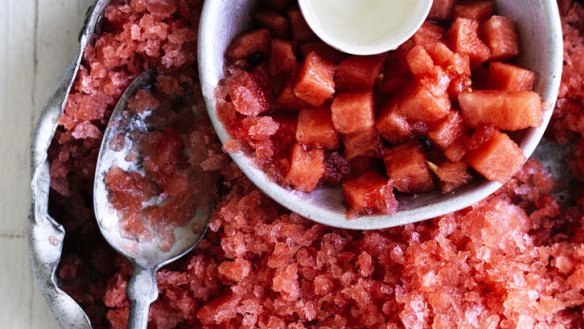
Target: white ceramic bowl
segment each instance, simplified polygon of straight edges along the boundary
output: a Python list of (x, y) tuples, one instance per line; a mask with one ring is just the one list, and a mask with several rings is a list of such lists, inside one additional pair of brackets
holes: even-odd
[[(433, 0), (403, 0), (399, 1), (393, 0), (388, 1), (370, 0), (298, 0), (299, 6), (309, 26), (327, 44), (346, 53), (356, 55), (373, 55), (396, 49), (414, 35), (424, 22), (432, 6)], [(367, 21), (366, 28), (356, 31), (352, 26), (348, 26), (347, 22), (352, 20)], [(411, 13), (404, 15), (404, 10), (395, 10), (395, 6), (405, 5), (411, 8)], [(351, 6), (358, 2), (364, 7), (373, 9), (365, 12)], [(336, 13), (330, 11), (332, 7), (340, 11)], [(381, 27), (396, 33), (386, 33), (388, 30), (378, 29)], [(370, 31), (383, 32), (377, 35)], [(351, 16), (357, 13), (362, 17)], [(389, 6), (381, 10), (380, 6)], [(395, 11), (390, 14), (386, 11)], [(344, 29), (338, 29), (339, 25)], [(340, 12), (341, 8), (345, 10)]]
[[(352, 220), (346, 220), (342, 195), (339, 188), (329, 188), (317, 190), (310, 194), (303, 193), (282, 187), (271, 181), (264, 172), (254, 165), (253, 160), (244, 153), (235, 153), (230, 156), (254, 184), (272, 198), (292, 211), (317, 222), (334, 227), (359, 230), (379, 229), (397, 226), (440, 216), (465, 208), (483, 199), (501, 187), (500, 183), (478, 180), (453, 194), (429, 193), (413, 196), (400, 197), (398, 213), (392, 216), (383, 215), (367, 216)], [(527, 158), (532, 155), (542, 137), (551, 117), (558, 91), (561, 78), (563, 55), (563, 44), (559, 11), (555, 0), (531, 0), (527, 6), (524, 1), (510, 0), (497, 0), (497, 7), (500, 14), (514, 19), (518, 24), (522, 40), (523, 54), (519, 61), (521, 65), (538, 73), (538, 80), (534, 89), (545, 99), (547, 107), (541, 127), (528, 130), (516, 139)], [(220, 139), (224, 143), (231, 138), (216, 114), (215, 89), (218, 83), (224, 76), (224, 53), (233, 38), (247, 29), (251, 22), (251, 12), (256, 4), (255, 0), (214, 0), (205, 2), (200, 26), (199, 45), (199, 67), (201, 84), (210, 117)]]

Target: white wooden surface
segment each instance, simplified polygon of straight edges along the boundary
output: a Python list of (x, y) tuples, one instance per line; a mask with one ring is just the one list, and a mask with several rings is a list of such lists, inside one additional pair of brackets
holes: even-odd
[(74, 56), (78, 31), (91, 0), (0, 0), (0, 329), (54, 329), (58, 327), (36, 286), (31, 274), (26, 233), (28, 224), (29, 198), (29, 148), (31, 133), (43, 105), (62, 71)]

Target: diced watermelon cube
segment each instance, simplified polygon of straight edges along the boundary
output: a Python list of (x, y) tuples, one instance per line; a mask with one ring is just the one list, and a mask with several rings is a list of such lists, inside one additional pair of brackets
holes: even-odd
[(480, 147), (486, 142), (491, 139), (495, 131), (495, 127), (492, 125), (481, 125), (473, 131), (471, 136), (468, 142), (468, 150), (474, 150)]
[(489, 59), (491, 54), (489, 49), (479, 37), (479, 22), (475, 20), (463, 18), (457, 18), (451, 26), (448, 32), (448, 36), (451, 48), (455, 52), (468, 55), (472, 64), (480, 65)]
[(482, 1), (466, 3), (457, 4), (454, 8), (454, 16), (457, 17), (472, 19), (482, 22), (486, 21), (494, 14), (495, 10), (495, 5), (493, 1), (487, 0), (489, 1)]
[(488, 88), (496, 90), (505, 90), (513, 92), (528, 91), (532, 91), (536, 78), (536, 73), (532, 71), (514, 65), (498, 62), (491, 62), (488, 71), (487, 84)]
[(287, 111), (297, 111), (301, 108), (306, 106), (307, 104), (305, 103), (296, 96), (294, 92), (294, 81), (290, 80), (284, 87), (277, 98), (276, 105), (277, 109)]
[(344, 60), (336, 67), (335, 80), (336, 90), (341, 91), (372, 90), (376, 84), (385, 63), (386, 54), (379, 54), (381, 55), (365, 56), (351, 56)]
[(460, 54), (452, 52), (448, 46), (442, 42), (438, 42), (427, 49), (428, 53), (432, 59), (435, 64), (438, 65), (447, 71), (447, 72), (461, 75), (463, 74), (469, 76), (471, 75), (470, 61), (468, 55)]
[(374, 126), (373, 127), (362, 131), (350, 134), (343, 135), (344, 155), (348, 161), (360, 156), (367, 157), (382, 157), (383, 148), (379, 134)]
[(443, 27), (437, 25), (429, 22), (424, 22), (418, 31), (413, 35), (412, 39), (415, 45), (423, 46), (424, 47), (428, 47), (441, 40), (444, 38), (446, 31)]
[(279, 127), (277, 132), (272, 138), (273, 143), (274, 147), (274, 154), (278, 155), (287, 150), (290, 146), (296, 142), (296, 138), (295, 138), (297, 129), (298, 119), (297, 115), (293, 114), (277, 114), (272, 116), (273, 120), (277, 123)]
[(226, 52), (226, 57), (228, 61), (234, 62), (238, 60), (245, 59), (252, 54), (256, 53), (260, 53), (266, 56), (269, 56), (271, 47), (271, 37), (270, 32), (266, 29), (260, 29), (245, 33), (237, 37), (230, 45)]
[(336, 131), (343, 134), (355, 133), (373, 127), (375, 123), (374, 112), (374, 100), (372, 92), (347, 92), (345, 93), (338, 93), (335, 97), (331, 106), (333, 123)]
[(297, 62), (293, 47), (292, 42), (278, 39), (274, 39), (272, 42), (271, 54), (269, 64), (269, 71), (271, 76), (278, 77), (290, 77), (296, 70), (298, 65)]
[(251, 116), (256, 116), (269, 111), (272, 106), (272, 97), (268, 82), (260, 75), (249, 72), (239, 69), (233, 69), (226, 81), (229, 95), (232, 103), (236, 111), (244, 115)]
[(465, 157), (465, 161), (474, 169), (489, 180), (504, 183), (512, 177), (520, 168), (526, 160), (525, 156), (522, 151), (513, 140), (505, 134), (495, 130), (491, 139), (475, 150), (470, 150)]
[(273, 37), (285, 39), (290, 37), (290, 29), (287, 18), (276, 13), (271, 11), (260, 11), (255, 14), (255, 18), (259, 26), (266, 29), (270, 31)]
[(460, 114), (458, 111), (451, 111), (446, 117), (432, 125), (431, 126), (428, 132), (428, 138), (436, 145), (442, 149), (446, 149), (457, 139), (464, 133), (465, 128), (464, 123)]
[(339, 140), (338, 135), (334, 128), (331, 116), (331, 112), (329, 108), (323, 107), (324, 108), (312, 109), (302, 109), (299, 114), (298, 119), (298, 124), (296, 134), (296, 140), (302, 144), (311, 147), (316, 147), (328, 149), (338, 149), (339, 145)]
[(488, 48), (490, 48), (491, 55), (490, 60), (504, 60), (512, 58), (520, 54), (521, 47), (519, 34), (515, 23), (509, 18), (501, 16), (494, 16), (482, 25), (482, 35)]
[(303, 58), (306, 58), (311, 52), (315, 52), (322, 58), (332, 63), (338, 64), (340, 62), (347, 56), (338, 50), (319, 40), (317, 41), (313, 41), (302, 44), (299, 48)]
[(435, 122), (445, 117), (449, 112), (451, 108), (451, 104), (448, 95), (446, 91), (437, 94), (432, 92), (428, 87), (433, 88), (435, 86), (429, 85), (424, 85), (420, 83), (415, 83), (405, 89), (400, 96), (400, 100), (398, 109), (399, 113), (404, 115), (407, 119), (415, 121), (421, 121), (430, 124)]
[(438, 20), (448, 20), (452, 18), (454, 7), (456, 0), (434, 0), (428, 17), (429, 19)]
[(467, 153), (470, 140), (469, 136), (463, 135), (455, 140), (444, 152), (445, 157), (450, 161), (455, 162), (461, 161)]
[(434, 63), (432, 59), (426, 50), (423, 46), (417, 45), (411, 49), (408, 53), (406, 57), (406, 61), (408, 65), (410, 71), (415, 77), (419, 77), (427, 74), (434, 68)]
[(472, 93), (464, 92), (460, 94), (459, 99), (461, 110), (467, 124), (472, 127), (476, 127), (482, 125), (492, 124), (495, 128), (503, 130), (514, 131), (532, 127), (539, 127), (542, 123), (542, 119), (543, 109), (540, 97), (537, 93), (533, 92), (482, 91), (470, 92)]
[(262, 0), (262, 4), (263, 3), (268, 7), (274, 10), (279, 13), (283, 13), (290, 5), (292, 1), (290, 0)]
[(384, 152), (384, 160), (388, 176), (393, 180), (394, 186), (398, 191), (406, 193), (421, 193), (431, 191), (434, 187), (434, 183), (430, 172), (427, 166), (425, 157), (418, 144), (412, 142), (385, 149)]
[(294, 144), (291, 149), (290, 166), (285, 178), (288, 183), (297, 189), (308, 193), (314, 190), (323, 176), (324, 174), (324, 150), (320, 149), (307, 150), (301, 144)]
[(383, 78), (379, 84), (379, 88), (383, 93), (391, 95), (396, 93), (400, 91), (412, 78), (411, 74), (407, 65), (405, 58), (405, 56), (401, 56), (395, 53), (392, 53), (387, 60), (383, 72), (382, 76)]
[(453, 78), (449, 85), (448, 92), (450, 98), (453, 103), (458, 104), (458, 100), (459, 96), (462, 92), (470, 92), (472, 89), (472, 80), (466, 75), (458, 75)]
[(453, 192), (459, 188), (469, 183), (473, 178), (472, 174), (470, 172), (467, 164), (461, 161), (457, 162), (446, 162), (438, 166), (434, 165), (430, 165), (431, 170), (436, 174), (440, 182), (441, 193), (449, 193)]
[(296, 42), (300, 43), (304, 43), (309, 41), (318, 40), (317, 36), (314, 33), (309, 26), (300, 10), (301, 9), (292, 9), (288, 11), (288, 18), (292, 32), (293, 37)]
[(383, 158), (361, 157), (356, 157), (356, 158), (349, 160), (350, 168), (350, 174), (346, 177), (351, 178), (355, 178), (366, 172), (371, 170), (380, 172), (384, 170)]
[(322, 106), (324, 102), (328, 100), (335, 92), (334, 73), (334, 65), (329, 62), (322, 59), (315, 52), (311, 52), (306, 58), (300, 67), (294, 88), (294, 94), (300, 99), (311, 106), (318, 107)]
[(392, 144), (400, 143), (406, 141), (412, 137), (412, 127), (404, 115), (398, 113), (398, 103), (395, 102), (386, 104), (381, 110), (380, 114), (376, 121), (376, 128), (386, 141)]
[(398, 203), (393, 192), (392, 182), (387, 179), (375, 171), (368, 171), (360, 176), (345, 182), (342, 189), (344, 198), (349, 208), (347, 215), (350, 219), (360, 215), (383, 214), (387, 214), (391, 215), (397, 213)]

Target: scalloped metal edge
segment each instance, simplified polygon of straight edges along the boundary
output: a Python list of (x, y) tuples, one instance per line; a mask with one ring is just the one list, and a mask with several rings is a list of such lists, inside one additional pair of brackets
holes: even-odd
[(79, 304), (58, 287), (55, 273), (61, 258), (65, 231), (63, 227), (49, 215), (48, 210), (50, 183), (49, 163), (47, 156), (47, 152), (57, 128), (57, 122), (63, 111), (70, 91), (77, 75), (84, 51), (87, 45), (93, 42), (98, 30), (102, 15), (111, 0), (97, 0), (87, 11), (86, 18), (79, 36), (79, 51), (73, 63), (66, 69), (44, 108), (36, 127), (32, 140), (31, 159), (32, 178), (31, 183), (31, 200), (29, 242), (29, 249), (33, 273), (43, 295), (47, 301), (61, 328), (92, 329), (89, 319)]

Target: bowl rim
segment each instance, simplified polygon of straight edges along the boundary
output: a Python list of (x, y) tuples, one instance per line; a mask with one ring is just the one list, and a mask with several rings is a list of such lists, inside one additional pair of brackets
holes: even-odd
[[(242, 152), (229, 153), (229, 155), (251, 182), (264, 193), (283, 206), (304, 217), (321, 224), (342, 229), (359, 230), (374, 230), (394, 227), (438, 217), (469, 207), (484, 199), (502, 187), (502, 184), (481, 179), (477, 183), (471, 184), (448, 196), (448, 201), (432, 202), (436, 198), (435, 193), (420, 195), (399, 199), (402, 206), (414, 201), (423, 202), (426, 206), (408, 210), (400, 210), (394, 215), (379, 215), (365, 216), (348, 220), (345, 215), (345, 208), (342, 214), (329, 207), (315, 206), (310, 200), (326, 198), (327, 202), (340, 201), (331, 199), (340, 197), (340, 188), (330, 188), (318, 189), (309, 194), (283, 187), (274, 182), (257, 166), (251, 158)], [(224, 63), (223, 56), (226, 46), (222, 47), (216, 36), (229, 37), (228, 45), (235, 35), (229, 36), (229, 29), (235, 26), (245, 26), (250, 21), (249, 13), (256, 1), (237, 0), (226, 3), (226, 0), (205, 2), (200, 20), (198, 46), (198, 62), (201, 87), (209, 116), (219, 138), (223, 144), (232, 139), (217, 116), (216, 112), (215, 89), (224, 74)], [(558, 6), (555, 1), (540, 0), (538, 5), (547, 12), (547, 21), (539, 24), (548, 24), (551, 29), (550, 33), (545, 37), (551, 41), (548, 50), (551, 64), (549, 70), (553, 72), (539, 92), (548, 108), (544, 111), (543, 123), (540, 127), (528, 129), (519, 145), (527, 159), (531, 156), (542, 138), (551, 119), (559, 91), (563, 66), (563, 37)], [(229, 6), (233, 14), (227, 28), (218, 26), (220, 14), (226, 16), (222, 6)], [(214, 65), (217, 53), (221, 54), (220, 65)], [(333, 197), (328, 194), (332, 189)], [(523, 40), (526, 37), (521, 30)]]

